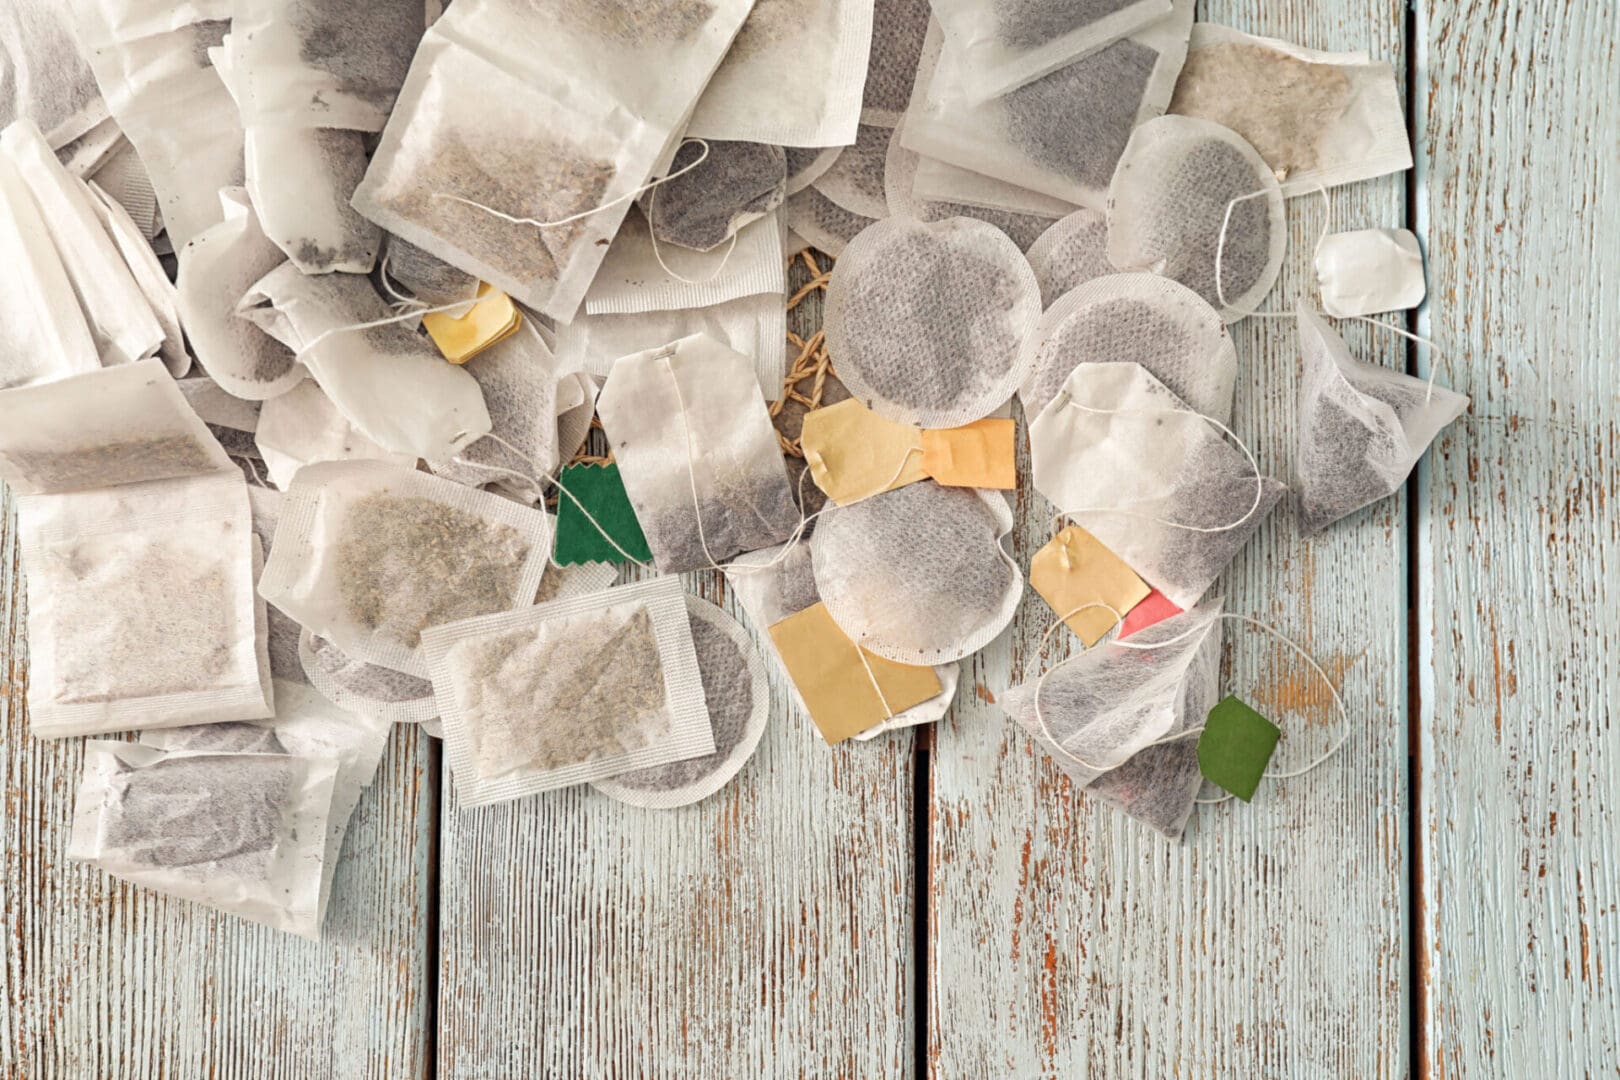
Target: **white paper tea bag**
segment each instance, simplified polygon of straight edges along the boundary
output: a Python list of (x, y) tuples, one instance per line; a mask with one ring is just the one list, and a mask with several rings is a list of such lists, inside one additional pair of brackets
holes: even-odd
[(1018, 393), (1027, 419), (1034, 420), (1062, 388), (1077, 365), (1085, 363), (1137, 363), (1195, 411), (1226, 423), (1230, 418), (1237, 367), (1236, 350), (1217, 312), (1196, 294), (1168, 278), (1139, 274), (1112, 274), (1096, 278), (1058, 299), (1045, 313), (1036, 332), (1024, 341), (1029, 373)]
[(176, 288), (144, 233), (121, 204), (106, 193), (93, 180), (83, 184), (91, 197), (93, 210), (124, 262), (162, 330), (163, 340), (159, 351), (171, 375), (178, 379), (190, 372), (192, 359), (187, 349), (180, 321)]
[(1330, 315), (1341, 318), (1417, 308), (1427, 294), (1423, 258), (1416, 236), (1408, 230), (1369, 229), (1325, 235), (1316, 248), (1314, 262), (1323, 308)]
[(818, 250), (837, 258), (842, 254), (849, 241), (872, 224), (875, 220), (846, 210), (811, 186), (786, 199), (783, 210), (783, 216), (788, 228)]
[(933, 17), (927, 0), (875, 0), (870, 48), (862, 102), (860, 122), (894, 128), (899, 125), (908, 107), (922, 50)]
[(1012, 530), (1012, 515), (1005, 499), (997, 492), (945, 487), (926, 479), (828, 512), (819, 520), (810, 545), (817, 588), (835, 622), (857, 645), (887, 659), (909, 664), (939, 664), (964, 658), (992, 641), (1011, 621), (1022, 594), (1024, 577), (1001, 543)]
[(715, 745), (684, 598), (677, 578), (662, 577), (592, 595), (434, 627), (423, 635), (459, 803), (463, 808), (508, 800), (638, 770), (711, 755)]
[(1188, 286), (1233, 322), (1256, 310), (1278, 276), (1287, 239), (1281, 189), (1265, 162), (1239, 134), (1209, 121), (1167, 114), (1136, 129), (1114, 175), (1108, 205), (1109, 259), (1120, 270), (1152, 270)]
[[(259, 597), (256, 614), (264, 619), (261, 631), (271, 677), (275, 683), (290, 682), (308, 685), (309, 680), (304, 672), (299, 653), (299, 644), (302, 628), (278, 609), (265, 603)], [(261, 552), (268, 552), (273, 545), (275, 531), (279, 523), (283, 493), (273, 488), (248, 483), (247, 490), (253, 530)], [(256, 592), (262, 569), (261, 564), (253, 582)], [(278, 698), (276, 703), (279, 709), (285, 703)]]
[(1297, 470), (1300, 525), (1302, 533), (1312, 536), (1334, 522), (1399, 490), (1438, 433), (1468, 408), (1469, 398), (1404, 373), (1354, 359), (1342, 338), (1302, 301), (1297, 310), (1304, 365), (1299, 394)]
[(1386, 61), (1373, 62), (1364, 52), (1327, 53), (1205, 22), (1195, 26), (1188, 58), (1170, 108), (1173, 113), (1204, 118), (1231, 128), (1252, 144), (1278, 178), (1288, 197), (1410, 169), (1413, 161), (1394, 68)]
[(1059, 297), (1090, 281), (1116, 272), (1107, 255), (1107, 218), (1096, 210), (1081, 208), (1053, 223), (1027, 251), (1027, 257), (1040, 285), (1043, 305), (1049, 308)]
[(382, 242), (382, 231), (352, 208), (350, 200), (367, 167), (366, 137), (362, 132), (315, 127), (283, 127), (257, 122), (247, 125), (244, 144), (246, 185), (264, 232), (304, 274), (367, 273), (372, 269)]
[(92, 72), (76, 44), (71, 7), (62, 0), (14, 0), (0, 8), (0, 71), (5, 71), (5, 92), (0, 95), (0, 128), (18, 119), (30, 119), (42, 130), (53, 150), (66, 146), (106, 120), (108, 113)]
[(665, 180), (639, 196), (636, 202), (650, 222), (657, 241), (700, 252), (710, 252), (735, 236), (743, 226), (759, 220), (778, 208), (785, 198), (786, 158), (781, 146), (752, 142), (711, 140), (683, 142), (664, 174)]
[(716, 251), (702, 254), (662, 245), (655, 249), (646, 217), (637, 209), (627, 214), (604, 259), (582, 307), (588, 314), (611, 314), (707, 307), (745, 296), (771, 293), (781, 297), (786, 284), (780, 222), (775, 214), (742, 227), (734, 245), (727, 243)]
[(963, 425), (986, 416), (1008, 399), (1024, 378), (1019, 345), (1040, 319), (1040, 291), (1026, 260), (1003, 232), (983, 223), (957, 217), (933, 224), (893, 217), (870, 227), (852, 241), (835, 267), (826, 296), (825, 323), (827, 347), (841, 379), (854, 396), (883, 417), (920, 427), (941, 428)]
[[(98, 123), (83, 135), (57, 148), (56, 153), (63, 166), (76, 176), (91, 179), (103, 172), (118, 159), (126, 155), (138, 162), (139, 158), (115, 121), (110, 117)], [(154, 193), (149, 200), (149, 211), (160, 219), (156, 207), (156, 197)], [(140, 167), (140, 175), (145, 178), (145, 168)], [(150, 189), (150, 179), (145, 179), (145, 186)], [(148, 202), (143, 195), (143, 207)], [(161, 228), (152, 232), (153, 237)]]
[(958, 203), (984, 211), (1036, 216), (1050, 222), (1071, 214), (1075, 208), (1072, 203), (1023, 188), (969, 169), (905, 151), (903, 154), (915, 157), (915, 172), (912, 178), (911, 192), (915, 202)]
[(707, 568), (737, 554), (781, 542), (798, 527), (800, 518), (776, 434), (759, 389), (753, 361), (699, 334), (659, 348), (618, 359), (596, 403), (625, 487), (660, 571), (667, 574)]
[(0, 154), (0, 259), (7, 268), (5, 288), (0, 288), (0, 389), (39, 383), (100, 369), (99, 353), (46, 224), (23, 179), (5, 156)]
[(1226, 442), (1214, 421), (1195, 412), (1137, 363), (1083, 363), (1075, 368), (1061, 391), (1029, 426), (1034, 487), (1184, 611), (1194, 606), (1287, 490), (1282, 483), (1260, 475), (1253, 460)]
[(854, 142), (844, 148), (830, 168), (812, 184), (815, 189), (842, 208), (865, 217), (876, 219), (888, 216), (884, 182), (888, 143), (893, 135), (890, 128), (872, 125), (860, 125)]
[(551, 533), (547, 515), (492, 494), (380, 462), (356, 461), (315, 463), (299, 471), (287, 495), (259, 592), (309, 631), (328, 639), (354, 658), (419, 675), (427, 673), (420, 647), (422, 632), (430, 626), (528, 604), (534, 595), (550, 551)]
[(390, 452), (364, 435), (345, 418), (316, 383), (305, 380), (286, 393), (263, 403), (254, 439), (271, 483), (285, 492), (299, 468), (319, 462), (364, 459), (385, 462), (403, 469), (413, 469), (418, 459), (416, 454)]
[[(921, 160), (917, 154), (900, 144), (905, 132), (901, 127), (891, 137), (885, 169), (885, 193), (890, 215), (928, 222), (937, 222), (955, 218), (965, 218), (989, 224), (1006, 234), (1022, 253), (1059, 218), (1069, 212), (1069, 205), (1047, 200), (1043, 210), (1038, 202), (1046, 197), (1020, 191), (1008, 193), (1009, 184), (987, 178), (973, 183), (969, 202), (935, 199), (918, 190), (916, 179)], [(986, 206), (985, 202), (1016, 204), (1026, 208), (1017, 210)], [(994, 193), (986, 198), (986, 189), (994, 189)]]
[(427, 679), (354, 659), (327, 640), (304, 630), (299, 638), (299, 657), (306, 677), (313, 688), (334, 705), (349, 712), (393, 723), (423, 723), (438, 717), (438, 710), (432, 694), (432, 684)]

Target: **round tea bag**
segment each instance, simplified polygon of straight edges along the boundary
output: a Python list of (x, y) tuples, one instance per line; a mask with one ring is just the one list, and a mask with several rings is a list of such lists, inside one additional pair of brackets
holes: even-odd
[(963, 425), (987, 416), (1009, 398), (1024, 377), (1019, 345), (1040, 319), (1039, 287), (1026, 260), (1005, 233), (991, 225), (961, 217), (928, 224), (911, 218), (892, 218), (874, 224), (850, 242), (833, 270), (826, 297), (824, 324), (828, 349), (842, 381), (855, 397), (885, 418), (919, 427), (943, 428)]
[(1010, 623), (1022, 594), (1024, 576), (1002, 546), (1014, 519), (1005, 499), (994, 492), (941, 486), (927, 479), (832, 511), (821, 518), (810, 543), (817, 587), (830, 615), (850, 638), (872, 653), (901, 663), (935, 665), (964, 658), (990, 642)]
[(855, 143), (843, 148), (829, 169), (812, 183), (813, 187), (840, 207), (863, 216), (876, 219), (888, 216), (884, 187), (885, 160), (892, 132), (889, 128), (860, 124)]
[(352, 658), (329, 641), (306, 630), (299, 637), (298, 650), (303, 670), (313, 688), (338, 708), (390, 722), (421, 723), (438, 716), (431, 681)]
[(595, 789), (632, 806), (665, 809), (693, 804), (715, 793), (738, 773), (753, 754), (765, 730), (769, 712), (769, 692), (763, 661), (750, 636), (738, 621), (714, 605), (688, 594), (685, 600), (715, 747), (712, 754), (641, 769), (593, 782)]
[(644, 192), (636, 201), (651, 222), (653, 235), (659, 241), (698, 251), (710, 251), (726, 241), (744, 226), (778, 208), (786, 197), (787, 165), (783, 148), (760, 143), (717, 140), (691, 140), (682, 145), (668, 169), (669, 179)]
[[(1113, 178), (1109, 193), (1108, 257), (1120, 270), (1151, 270), (1184, 284), (1221, 312), (1224, 322), (1231, 323), (1255, 311), (1278, 277), (1286, 240), (1283, 194), (1277, 180), (1260, 155), (1237, 133), (1212, 121), (1166, 114), (1135, 129)], [(1220, 286), (1216, 282), (1217, 250), (1220, 254)]]
[(1101, 276), (1063, 295), (1048, 309), (1035, 333), (1024, 341), (1028, 374), (1018, 393), (1028, 419), (1032, 422), (1057, 395), (1077, 365), (1085, 363), (1131, 362), (1140, 364), (1193, 410), (1224, 422), (1229, 421), (1237, 366), (1235, 348), (1217, 312), (1195, 293), (1172, 280), (1152, 274), (1136, 273)]
[(1040, 286), (1043, 305), (1049, 307), (1060, 297), (1092, 279), (1116, 273), (1107, 256), (1108, 227), (1105, 215), (1089, 208), (1081, 208), (1054, 223), (1028, 248), (1027, 257)]

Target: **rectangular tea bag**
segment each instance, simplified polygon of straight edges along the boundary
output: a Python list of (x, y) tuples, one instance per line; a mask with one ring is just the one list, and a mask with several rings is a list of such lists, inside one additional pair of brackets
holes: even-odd
[(31, 119), (45, 134), (53, 150), (63, 148), (107, 120), (108, 112), (93, 75), (75, 40), (72, 9), (62, 0), (14, 0), (0, 8), (0, 70), (6, 71), (6, 92), (0, 95), (0, 128), (19, 118)]
[(671, 576), (590, 595), (434, 627), (423, 635), (460, 806), (467, 807), (503, 801), (715, 752), (714, 740), (680, 583)]
[[(1151, 590), (1122, 560), (1079, 526), (1066, 526), (1032, 558), (1029, 576), (1030, 585), (1088, 648), (1094, 646), (1119, 620), (1114, 613), (1125, 615), (1149, 596)], [(1108, 605), (1076, 610), (1093, 603)]]

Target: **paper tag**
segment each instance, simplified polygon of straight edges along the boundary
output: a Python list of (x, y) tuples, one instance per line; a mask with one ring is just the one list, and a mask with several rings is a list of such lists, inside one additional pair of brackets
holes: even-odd
[(818, 603), (772, 625), (769, 630), (780, 657), (824, 740), (831, 745), (860, 733), (905, 710), (939, 695), (942, 687), (932, 667), (901, 664), (859, 649), (834, 621), (823, 603)]
[(1119, 637), (1124, 638), (1175, 615), (1182, 614), (1182, 610), (1160, 591), (1154, 588), (1145, 598), (1128, 612), (1121, 626)]
[[(603, 534), (602, 529), (626, 552), (644, 562), (651, 560), (651, 552), (620, 477), (617, 464), (579, 464), (566, 467), (558, 480), (567, 493), (559, 496), (554, 560), (561, 566), (594, 562), (616, 563), (628, 561)], [(595, 524), (586, 517), (575, 500), (595, 519)]]
[(844, 505), (921, 480), (927, 476), (922, 459), (922, 432), (916, 428), (883, 418), (852, 398), (805, 414), (800, 441), (815, 484), (835, 503)]
[(938, 483), (948, 486), (1011, 490), (1016, 488), (1015, 439), (1016, 422), (1011, 419), (986, 418), (961, 427), (945, 429), (926, 429), (921, 432), (923, 469)]
[(463, 364), (477, 354), (509, 336), (521, 326), (522, 317), (515, 304), (507, 294), (486, 283), (480, 283), (476, 301), (465, 315), (456, 318), (447, 312), (434, 312), (423, 316), (422, 323), (446, 359), (455, 364)]
[(1197, 754), (1201, 773), (1206, 779), (1245, 802), (1250, 801), (1280, 739), (1280, 729), (1235, 696), (1227, 696), (1211, 710), (1197, 746)]
[(1120, 613), (1131, 611), (1150, 594), (1151, 589), (1131, 568), (1093, 536), (1077, 526), (1070, 525), (1062, 530), (1033, 557), (1029, 575), (1029, 584), (1060, 617), (1073, 611), (1064, 621), (1089, 649), (1119, 621), (1112, 610), (1099, 606), (1076, 612), (1087, 603), (1102, 603)]

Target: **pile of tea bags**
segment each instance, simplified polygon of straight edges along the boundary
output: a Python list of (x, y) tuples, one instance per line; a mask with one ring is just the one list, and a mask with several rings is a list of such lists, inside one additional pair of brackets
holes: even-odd
[[(129, 881), (311, 937), (319, 933), (348, 822), (397, 722), (443, 737), (460, 808), (586, 784), (632, 807), (667, 810), (714, 795), (747, 765), (767, 725), (772, 669), (827, 743), (870, 739), (947, 715), (966, 660), (1006, 631), (1030, 584), (1089, 651), (996, 695), (1077, 784), (1171, 837), (1181, 834), (1203, 779), (1194, 743), (1220, 694), (1220, 574), (1287, 494), (1230, 428), (1241, 359), (1227, 328), (1265, 305), (1285, 254), (1287, 201), (1411, 166), (1392, 68), (1359, 53), (1327, 53), (1194, 21), (1192, 0), (1073, 5), (1016, 0), (491, 0), (215, 0), (24, 0), (0, 20), (0, 253), (0, 475), (15, 496), (28, 588), (31, 732), (41, 738), (90, 735), (68, 854)], [(1329, 319), (1411, 308), (1424, 297), (1422, 255), (1409, 232), (1371, 228), (1326, 237), (1316, 252), (1320, 304), (1296, 298), (1301, 375), (1295, 491), (1300, 529), (1311, 533), (1393, 493), (1466, 398), (1354, 356)], [(828, 399), (788, 441), (772, 422), (787, 366), (788, 262), (808, 246), (839, 259), (824, 284)], [(1010, 555), (1011, 492), (1028, 485), (1050, 505), (1055, 534), (1025, 568)], [(722, 571), (750, 626), (688, 591)], [(1020, 410), (1033, 474), (1015, 468)]]

